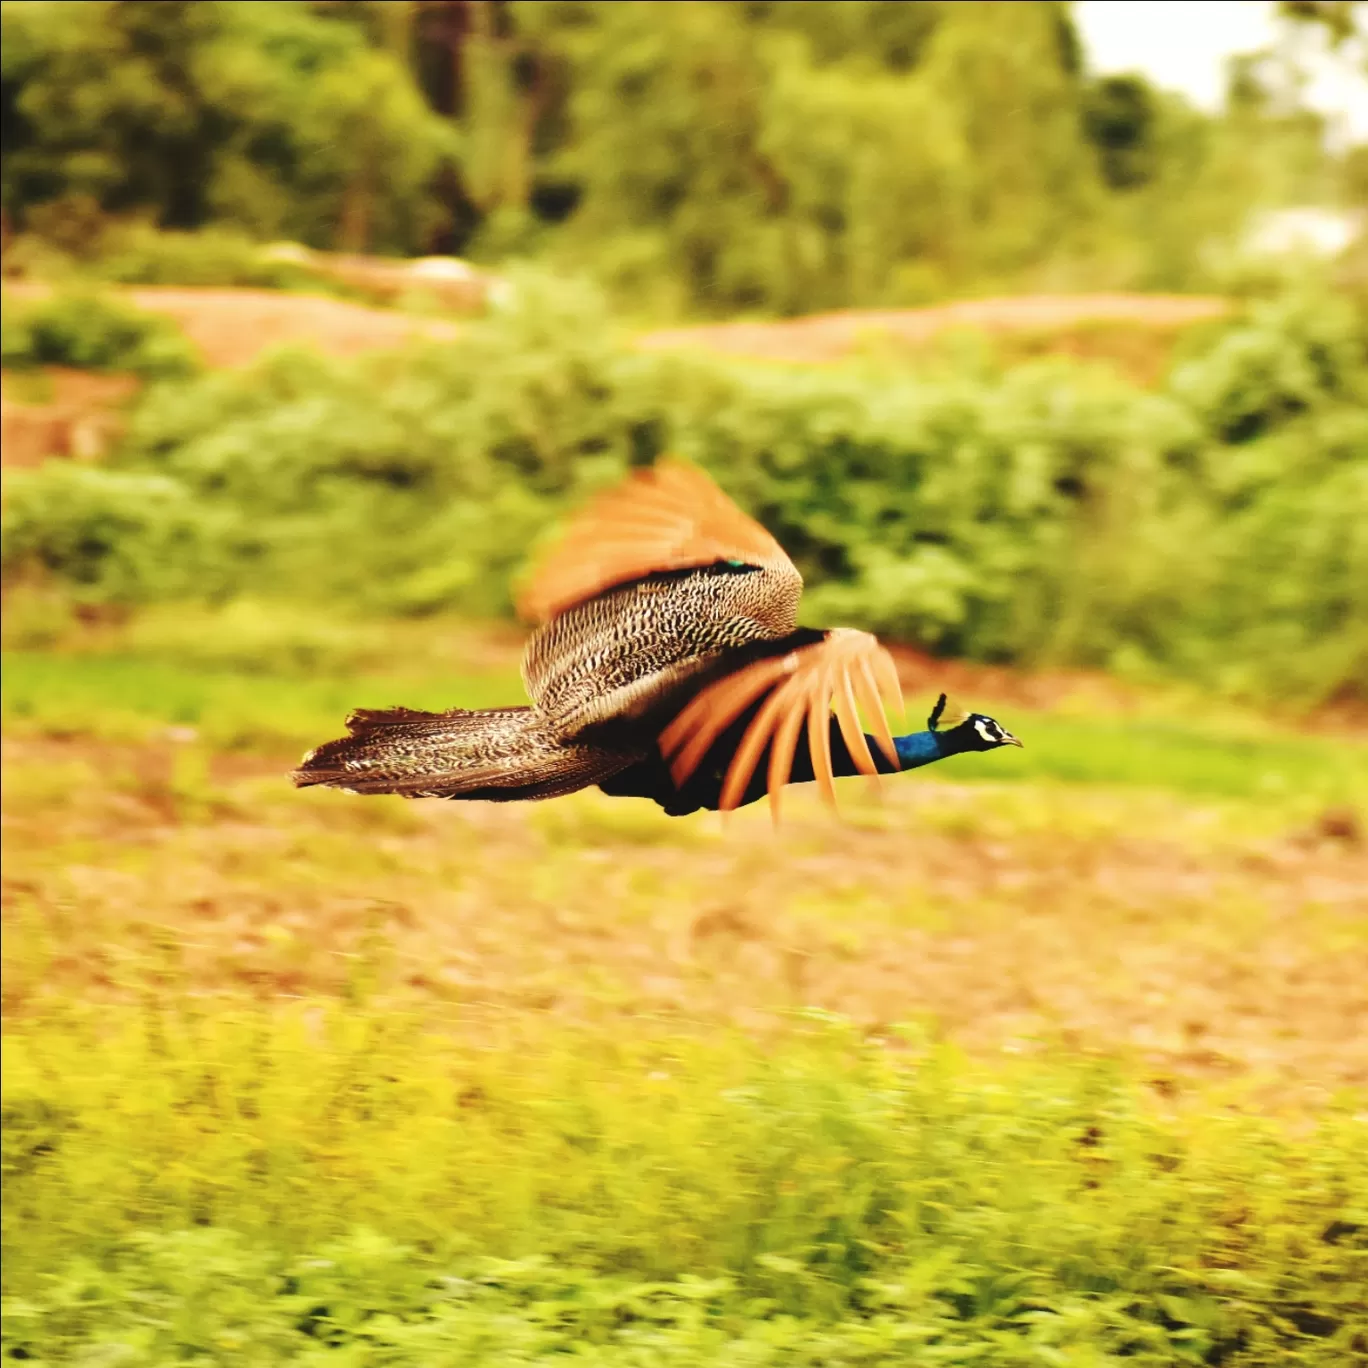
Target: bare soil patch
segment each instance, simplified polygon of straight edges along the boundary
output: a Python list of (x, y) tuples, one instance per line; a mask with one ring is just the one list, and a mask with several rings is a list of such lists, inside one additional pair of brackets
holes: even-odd
[[(448, 320), (424, 319), (333, 298), (249, 290), (150, 287), (118, 291), (131, 304), (168, 317), (180, 328), (212, 369), (249, 365), (263, 350), (280, 345), (302, 345), (342, 358), (397, 347), (419, 336), (446, 340), (457, 336), (458, 325)], [(96, 459), (109, 449), (120, 431), (122, 408), (139, 387), (134, 377), (47, 368), (41, 377), (18, 377), (6, 372), (3, 401), (3, 465), (10, 467), (34, 466), (51, 457)], [(40, 297), (49, 287), (19, 281), (6, 287), (16, 298)], [(44, 387), (53, 391), (49, 397), (35, 398), (34, 393)]]
[(234, 367), (248, 364), (265, 349), (284, 344), (313, 346), (330, 355), (347, 357), (398, 346), (418, 337), (446, 340), (457, 336), (457, 325), (443, 320), (427, 320), (322, 296), (288, 295), (265, 291), (172, 289), (159, 287), (128, 291), (129, 300), (139, 307), (164, 314), (177, 323), (212, 367)]
[[(638, 345), (647, 350), (694, 348), (720, 354), (781, 361), (818, 362), (839, 360), (875, 337), (916, 347), (951, 329), (973, 329), (1000, 335), (1056, 334), (1051, 350), (1088, 350), (1087, 331), (1110, 326), (1170, 334), (1229, 312), (1229, 301), (1215, 297), (1118, 294), (1023, 296), (963, 301), (922, 308), (891, 310), (846, 310), (781, 321), (711, 324), (651, 330), (638, 336)], [(329, 354), (346, 356), (399, 345), (417, 335), (443, 339), (457, 336), (459, 325), (453, 321), (426, 319), (329, 297), (244, 289), (159, 287), (124, 288), (116, 292), (136, 306), (164, 314), (179, 325), (212, 367), (248, 364), (263, 348), (281, 343), (311, 344)], [(34, 282), (14, 282), (6, 287), (17, 298), (40, 296), (50, 287)]]
[[(844, 311), (777, 322), (720, 324), (656, 330), (640, 335), (636, 343), (646, 350), (699, 349), (716, 354), (774, 361), (816, 363), (841, 360), (872, 341), (917, 351), (948, 330), (969, 328), (1013, 339), (1023, 354), (1047, 353), (1108, 358), (1146, 384), (1158, 377), (1175, 333), (1228, 311), (1228, 302), (1212, 297), (1116, 295), (1018, 297), (965, 301), (922, 309)], [(244, 367), (271, 346), (301, 344), (341, 358), (397, 347), (418, 337), (449, 341), (459, 335), (460, 324), (450, 319), (428, 319), (330, 297), (230, 288), (138, 287), (116, 291), (135, 306), (170, 317), (213, 368)], [(4, 398), (4, 464), (12, 466), (32, 465), (51, 456), (97, 457), (117, 436), (120, 408), (136, 387), (128, 377), (91, 376), (81, 382), (74, 372), (50, 372), (59, 393), (49, 402)], [(51, 288), (39, 282), (15, 281), (6, 290), (17, 299), (41, 297)], [(343, 276), (351, 258), (338, 258)]]
[(273, 997), (348, 992), (361, 964), (383, 992), (458, 1002), (472, 1032), (494, 1031), (519, 1012), (622, 1022), (645, 1016), (766, 1033), (782, 1029), (795, 1008), (837, 1011), (880, 1037), (910, 1021), (977, 1054), (1053, 1049), (1118, 1056), (1139, 1065), (1164, 1093), (1228, 1083), (1269, 1107), (1314, 1105), (1342, 1087), (1368, 1087), (1368, 848), (1327, 831), (1247, 836), (1211, 809), (1157, 797), (890, 782), (876, 802), (857, 784), (843, 785), (844, 823), (797, 794), (777, 835), (763, 812), (674, 822), (641, 805), (589, 795), (534, 805), (411, 803), (289, 791), (280, 768), (236, 760), (187, 781), (175, 745), (118, 747), (22, 740), (7, 746), (4, 896), (6, 1009), (22, 1012), (50, 993), (129, 995), (148, 973), (169, 974), (188, 991)]
[(6, 467), (33, 466), (52, 456), (94, 460), (103, 454), (118, 436), (123, 406), (137, 392), (138, 382), (133, 376), (100, 374), (60, 368), (48, 368), (39, 376), (14, 377), (7, 374), (0, 395), (0, 459)]
[[(346, 357), (398, 346), (416, 337), (447, 339), (457, 336), (458, 326), (449, 320), (426, 319), (330, 297), (245, 289), (148, 286), (124, 289), (114, 292), (133, 306), (164, 315), (177, 324), (211, 367), (236, 367), (248, 364), (264, 350), (277, 345), (308, 345), (330, 355)], [(42, 297), (51, 287), (34, 283), (16, 283), (6, 287), (16, 298)]]
[(971, 329), (997, 335), (1056, 334), (1051, 350), (1087, 352), (1087, 333), (1109, 325), (1170, 334), (1228, 313), (1229, 301), (1214, 297), (1117, 294), (1026, 296), (961, 301), (932, 307), (897, 310), (847, 310), (777, 322), (740, 322), (654, 330), (639, 337), (639, 344), (648, 350), (701, 349), (720, 354), (786, 362), (829, 362), (841, 359), (875, 339), (918, 348), (951, 329)]

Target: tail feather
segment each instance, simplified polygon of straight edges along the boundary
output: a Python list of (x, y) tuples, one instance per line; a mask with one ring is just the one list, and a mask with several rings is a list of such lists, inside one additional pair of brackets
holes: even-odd
[(322, 785), (362, 794), (395, 794), (409, 798), (430, 797), (508, 801), (556, 796), (598, 783), (636, 761), (637, 753), (593, 745), (560, 742), (533, 708), (521, 707), (485, 710), (454, 709), (436, 714), (403, 708), (354, 711), (345, 721), (349, 735), (311, 750), (291, 777), (297, 787)]

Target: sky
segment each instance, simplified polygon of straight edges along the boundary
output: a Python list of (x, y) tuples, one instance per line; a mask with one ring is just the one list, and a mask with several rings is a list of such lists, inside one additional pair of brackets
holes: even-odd
[[(1270, 46), (1279, 32), (1275, 4), (1260, 0), (1078, 0), (1072, 11), (1087, 52), (1090, 69), (1102, 74), (1138, 70), (1156, 85), (1181, 92), (1203, 109), (1218, 110), (1224, 95), (1226, 57)], [(1303, 31), (1300, 40), (1308, 49), (1305, 67), (1310, 78), (1305, 95), (1306, 102), (1341, 125), (1338, 135), (1358, 141), (1368, 139), (1368, 80), (1346, 55), (1331, 56), (1317, 31)]]

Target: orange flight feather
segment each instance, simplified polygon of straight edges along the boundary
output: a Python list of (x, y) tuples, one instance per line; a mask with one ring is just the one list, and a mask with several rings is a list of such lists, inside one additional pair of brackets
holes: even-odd
[(604, 493), (579, 514), (541, 562), (519, 598), (518, 609), (528, 621), (544, 622), (613, 587), (657, 572), (687, 569), (732, 559), (759, 566), (792, 564), (774, 537), (744, 513), (702, 471), (677, 461), (663, 461), (651, 469), (635, 472), (624, 484)]
[(821, 641), (779, 657), (760, 660), (712, 684), (695, 696), (661, 735), (660, 746), (677, 787), (686, 783), (717, 738), (762, 695), (765, 700), (749, 725), (730, 764), (719, 800), (719, 811), (736, 808), (767, 745), (770, 749), (767, 783), (772, 809), (777, 821), (780, 791), (788, 783), (799, 734), (806, 723), (814, 776), (826, 800), (834, 805), (835, 795), (829, 718), (834, 710), (844, 741), (860, 773), (878, 773), (860, 724), (858, 711), (863, 708), (880, 749), (895, 766), (898, 757), (884, 711), (885, 701), (900, 710), (903, 702), (895, 665), (887, 651), (867, 632), (834, 629)]

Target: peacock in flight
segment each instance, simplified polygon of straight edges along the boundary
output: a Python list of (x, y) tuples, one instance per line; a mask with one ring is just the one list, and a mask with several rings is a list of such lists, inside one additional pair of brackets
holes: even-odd
[[(911, 770), (953, 754), (1022, 745), (991, 717), (973, 713), (951, 724), (942, 694), (923, 732), (893, 736), (883, 706), (903, 707), (894, 660), (872, 635), (852, 629), (814, 630), (796, 626), (803, 578), (776, 540), (695, 467), (669, 460), (633, 475), (582, 511), (531, 577), (517, 606), (536, 626), (523, 652), (522, 677), (532, 706), (430, 713), (402, 708), (354, 711), (345, 722), (350, 735), (310, 751), (292, 777), (296, 786), (326, 785), (357, 793), (505, 801), (551, 798), (595, 785), (609, 795), (652, 799), (670, 815), (739, 808), (769, 794), (777, 820), (781, 790), (789, 782), (814, 782), (834, 805), (834, 777)], [(862, 709), (873, 735), (860, 728)]]

